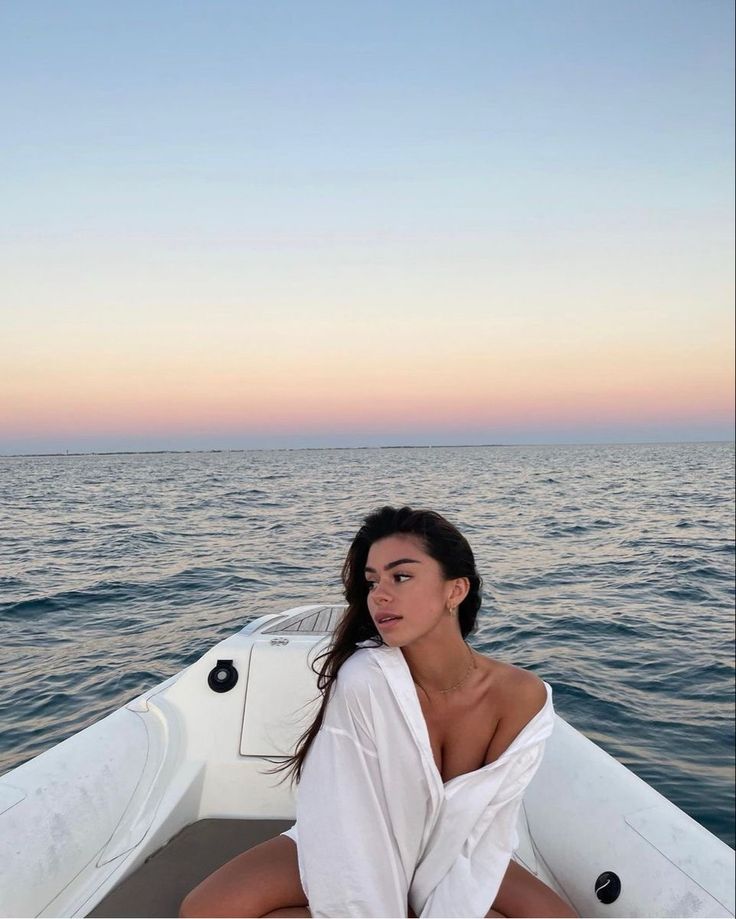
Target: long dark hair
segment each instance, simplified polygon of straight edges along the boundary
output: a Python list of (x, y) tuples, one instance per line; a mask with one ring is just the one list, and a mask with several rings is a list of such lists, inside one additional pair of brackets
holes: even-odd
[(364, 570), (371, 545), (378, 540), (395, 534), (410, 535), (418, 539), (424, 551), (438, 562), (446, 580), (465, 577), (471, 582), (468, 594), (458, 608), (457, 615), (463, 640), (474, 631), (482, 599), (482, 580), (477, 572), (473, 553), (468, 542), (458, 529), (434, 510), (384, 506), (366, 516), (348, 551), (342, 570), (342, 579), (347, 607), (335, 630), (329, 647), (312, 662), (325, 658), (319, 672), (311, 667), (317, 678), (317, 687), (323, 698), (316, 719), (297, 742), (295, 753), (268, 773), (289, 769), (293, 781), (299, 782), (307, 753), (321, 727), (334, 682), (342, 665), (356, 650), (357, 642), (375, 639), (377, 646), (385, 644), (368, 610), (367, 601), (368, 589)]

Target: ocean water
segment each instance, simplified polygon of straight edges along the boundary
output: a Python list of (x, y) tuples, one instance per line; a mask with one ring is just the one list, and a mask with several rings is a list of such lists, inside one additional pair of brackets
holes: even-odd
[(484, 583), (484, 602), (471, 643), (481, 652), (535, 671), (553, 686), (558, 713), (731, 846), (734, 841), (734, 444), (336, 449), (0, 458), (0, 772), (5, 772), (106, 715), (142, 691), (194, 661), (212, 645), (257, 616), (307, 602), (341, 601), (340, 569), (347, 548), (365, 513), (385, 503), (435, 508), (457, 524), (471, 542)]

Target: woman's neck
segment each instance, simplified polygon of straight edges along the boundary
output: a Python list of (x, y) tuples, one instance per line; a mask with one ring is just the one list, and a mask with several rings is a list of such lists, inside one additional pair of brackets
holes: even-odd
[(455, 637), (448, 640), (447, 636), (426, 636), (401, 648), (414, 681), (429, 699), (450, 701), (474, 687), (477, 679), (478, 657), (461, 637), (459, 632), (455, 632)]

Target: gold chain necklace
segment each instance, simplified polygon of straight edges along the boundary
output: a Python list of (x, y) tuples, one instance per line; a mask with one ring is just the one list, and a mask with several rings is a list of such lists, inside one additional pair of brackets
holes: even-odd
[[(472, 650), (468, 644), (466, 643), (471, 659), (470, 665), (466, 673), (460, 681), (447, 689), (441, 689), (436, 691), (443, 694), (453, 690), (457, 688), (465, 682), (471, 673), (476, 667), (475, 659)], [(416, 680), (414, 680), (415, 684), (419, 686), (424, 691), (427, 696), (429, 695), (421, 684)]]

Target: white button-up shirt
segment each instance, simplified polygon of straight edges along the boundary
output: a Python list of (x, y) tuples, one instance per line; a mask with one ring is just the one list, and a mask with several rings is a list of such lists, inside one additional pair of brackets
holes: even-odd
[(408, 665), (400, 648), (361, 642), (358, 650), (340, 667), (320, 730), (308, 752), (296, 794), (296, 824), (285, 833), (297, 843), (300, 878), (314, 917), (406, 917), (408, 902), (417, 917), (484, 917), (495, 899), (518, 840), (516, 828), (523, 793), (541, 763), (545, 741), (555, 727), (551, 688), (545, 681), (548, 700), (496, 761), (444, 783), (434, 760), (427, 726)]

